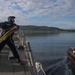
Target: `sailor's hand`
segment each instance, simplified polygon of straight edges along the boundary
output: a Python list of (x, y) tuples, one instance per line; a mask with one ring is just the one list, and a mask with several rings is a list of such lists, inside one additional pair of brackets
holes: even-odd
[(17, 28), (15, 29), (18, 30), (19, 28), (17, 25), (13, 27)]

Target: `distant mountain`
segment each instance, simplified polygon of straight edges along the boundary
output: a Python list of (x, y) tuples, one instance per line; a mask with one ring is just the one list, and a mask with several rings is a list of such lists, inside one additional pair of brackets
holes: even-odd
[(42, 26), (39, 26), (29, 25), (27, 26), (20, 26), (20, 29), (24, 30), (24, 33), (27, 34), (47, 34), (51, 33), (64, 32), (62, 31), (69, 32), (75, 32), (75, 30), (66, 30), (55, 27)]
[(24, 30), (28, 30), (41, 31), (53, 31), (58, 30), (62, 30), (62, 29), (55, 27), (42, 26), (37, 26), (29, 25), (27, 26), (21, 26), (20, 28)]

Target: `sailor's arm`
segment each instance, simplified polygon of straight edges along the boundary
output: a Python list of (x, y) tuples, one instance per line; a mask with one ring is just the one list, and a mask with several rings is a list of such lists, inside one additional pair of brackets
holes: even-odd
[(14, 27), (18, 30), (19, 30), (19, 26), (18, 25), (14, 25)]

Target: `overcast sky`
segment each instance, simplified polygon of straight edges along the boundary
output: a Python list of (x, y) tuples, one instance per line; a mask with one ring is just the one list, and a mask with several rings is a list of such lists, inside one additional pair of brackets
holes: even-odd
[(75, 0), (0, 0), (0, 22), (3, 21), (7, 20), (7, 17), (12, 15), (16, 16), (16, 24), (21, 25), (40, 25), (53, 27), (66, 28), (74, 28), (75, 30)]

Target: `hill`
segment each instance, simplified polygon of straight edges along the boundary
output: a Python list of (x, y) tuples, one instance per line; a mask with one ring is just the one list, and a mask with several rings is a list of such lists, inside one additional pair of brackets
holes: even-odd
[(51, 33), (64, 32), (62, 31), (69, 32), (74, 31), (75, 33), (75, 30), (66, 30), (55, 27), (42, 26), (37, 26), (30, 25), (26, 26), (20, 26), (21, 29), (24, 30), (25, 35), (26, 34), (47, 34)]
[(48, 30), (50, 31), (55, 30), (62, 30), (62, 29), (55, 27), (42, 26), (34, 26), (30, 25), (28, 26), (21, 26), (21, 29), (26, 30), (30, 30), (41, 31), (39, 30), (43, 31), (41, 30), (45, 31), (49, 31)]

